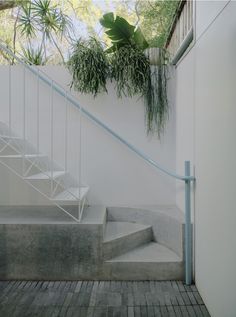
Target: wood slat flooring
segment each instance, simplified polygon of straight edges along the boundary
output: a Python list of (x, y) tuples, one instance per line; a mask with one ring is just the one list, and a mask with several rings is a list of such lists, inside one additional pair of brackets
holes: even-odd
[(6, 317), (10, 316), (29, 317), (43, 316), (48, 317), (146, 317), (208, 317), (210, 316), (195, 286), (187, 286), (179, 281), (165, 281), (163, 282), (155, 281), (68, 281), (0, 281), (0, 317)]

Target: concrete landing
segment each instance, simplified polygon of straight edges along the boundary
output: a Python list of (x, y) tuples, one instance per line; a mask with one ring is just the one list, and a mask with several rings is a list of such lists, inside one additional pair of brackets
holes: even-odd
[[(0, 224), (63, 224), (77, 224), (74, 220), (67, 215), (57, 207), (53, 206), (9, 206), (11, 207), (4, 206), (0, 206)], [(81, 224), (103, 224), (106, 216), (106, 208), (103, 206), (92, 206), (90, 207), (85, 207)], [(68, 210), (74, 215), (77, 215), (78, 211), (78, 207), (70, 207), (65, 208)]]
[[(92, 206), (85, 209), (81, 223), (76, 222), (61, 211), (52, 206), (39, 206), (5, 207), (1, 206), (0, 211), (0, 279), (49, 280), (151, 280), (183, 279), (183, 258), (168, 247), (154, 242), (153, 228), (156, 224), (156, 230), (174, 229), (166, 224), (166, 228), (161, 228), (157, 218), (145, 211), (145, 218), (149, 223), (142, 224), (122, 221), (114, 222), (107, 222), (107, 211), (105, 207), (99, 206)], [(174, 231), (165, 233), (174, 239)], [(78, 207), (71, 209), (71, 213), (78, 213)], [(138, 221), (142, 212), (138, 210)]]

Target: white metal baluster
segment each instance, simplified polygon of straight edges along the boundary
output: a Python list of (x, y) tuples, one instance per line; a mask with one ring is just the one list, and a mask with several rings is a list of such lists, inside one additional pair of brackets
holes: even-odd
[(36, 122), (37, 130), (37, 152), (39, 155), (39, 70), (38, 68), (37, 79), (37, 124)]
[(66, 105), (64, 106), (66, 106), (65, 111), (66, 112), (65, 115), (65, 173), (67, 170), (67, 158), (68, 152), (67, 154), (68, 148), (68, 143), (67, 145), (68, 139), (68, 105), (67, 92), (65, 95), (65, 101)]
[(26, 146), (26, 77), (25, 75), (26, 71), (24, 66), (23, 68), (23, 145), (23, 176), (25, 176), (25, 164)]
[(78, 215), (78, 219), (80, 222), (81, 218), (81, 186), (82, 185), (81, 178), (81, 162), (82, 154), (81, 156), (82, 150), (82, 118), (81, 107), (79, 110), (79, 124), (80, 128), (79, 135), (79, 198)]
[(51, 82), (51, 94), (50, 107), (51, 115), (50, 113), (51, 119), (51, 145), (50, 143), (51, 147), (51, 197), (53, 194), (53, 180), (54, 182), (53, 175), (53, 79)]
[(9, 110), (8, 114), (9, 118), (8, 117), (9, 123), (9, 134), (11, 135), (12, 126), (11, 121), (11, 106), (12, 106), (11, 91), (12, 81), (11, 76), (12, 78), (11, 74), (12, 76), (11, 71), (11, 64), (9, 64), (9, 107), (8, 111)]

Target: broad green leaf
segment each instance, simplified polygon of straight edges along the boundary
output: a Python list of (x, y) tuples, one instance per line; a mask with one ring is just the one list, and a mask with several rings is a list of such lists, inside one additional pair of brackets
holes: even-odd
[(134, 40), (136, 44), (139, 48), (143, 50), (147, 48), (149, 46), (148, 43), (145, 38), (140, 28), (139, 27), (135, 30), (134, 35)]
[[(113, 12), (110, 12), (106, 14), (100, 20), (101, 25), (107, 29), (106, 33), (112, 42), (112, 47), (105, 51), (108, 53), (113, 52), (120, 47), (128, 44), (132, 45), (136, 44), (136, 45), (139, 49), (143, 50), (148, 47), (148, 44), (145, 38), (142, 33), (140, 28), (135, 28), (135, 26), (128, 23), (124, 18), (119, 16), (115, 16)], [(116, 45), (119, 44), (119, 47)]]
[(123, 42), (124, 44), (131, 43), (131, 39), (134, 33), (135, 26), (129, 24), (124, 18), (117, 16), (114, 19), (114, 15), (111, 11), (110, 13), (105, 14), (101, 20), (100, 18), (100, 23), (105, 27), (108, 29), (105, 33), (107, 34), (112, 41), (113, 42)]
[(113, 12), (109, 12), (109, 13), (103, 15), (103, 17), (99, 20), (101, 25), (106, 28), (111, 28), (113, 26), (114, 22), (115, 18), (114, 20), (114, 16)]

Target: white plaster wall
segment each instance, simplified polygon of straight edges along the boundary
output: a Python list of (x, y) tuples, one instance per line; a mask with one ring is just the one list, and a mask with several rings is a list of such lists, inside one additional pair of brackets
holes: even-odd
[[(175, 184), (173, 180), (149, 166), (126, 147), (113, 138), (100, 128), (82, 116), (81, 123), (81, 151), (82, 155), (81, 166), (81, 177), (82, 183), (90, 185), (89, 204), (102, 204), (112, 206), (125, 205), (129, 206), (138, 205), (175, 204)], [(156, 136), (147, 138), (145, 129), (144, 108), (142, 100), (135, 98), (129, 98), (117, 99), (113, 84), (108, 84), (109, 93), (100, 95), (95, 99), (91, 96), (85, 95), (76, 95), (81, 105), (106, 124), (122, 137), (152, 158), (171, 170), (175, 170), (175, 113), (172, 108), (166, 132), (160, 143)], [(50, 102), (51, 98), (50, 91), (44, 83), (39, 82), (39, 140), (40, 152), (50, 155), (51, 134), (50, 125), (53, 121), (53, 159), (63, 168), (65, 164), (65, 121), (66, 111), (65, 100), (55, 92), (53, 96), (53, 120), (51, 114)], [(78, 109), (67, 103), (68, 115), (68, 168), (72, 175), (79, 178), (80, 128), (80, 118)], [(25, 75), (26, 79), (25, 95), (26, 103), (26, 138), (36, 146), (37, 140), (37, 79), (27, 71)], [(23, 84), (23, 72), (21, 67), (12, 67), (12, 97), (12, 127), (19, 135), (23, 135), (23, 104), (24, 96), (22, 92)], [(1, 91), (1, 104), (0, 113), (2, 120), (8, 123), (8, 112), (9, 98), (8, 81), (9, 71), (8, 67), (0, 67), (0, 77), (3, 84)], [(71, 78), (66, 69), (59, 66), (48, 66), (41, 69), (68, 90)], [(8, 188), (3, 188), (0, 194), (1, 204), (18, 204), (20, 196), (23, 204), (33, 203), (28, 198), (27, 189), (23, 183), (17, 194), (18, 199), (14, 200), (15, 195), (7, 195)], [(6, 172), (0, 167), (0, 173), (6, 177)], [(34, 199), (37, 204), (38, 199)]]
[[(235, 83), (236, 79), (236, 62), (235, 58), (236, 46), (235, 42), (236, 28), (235, 20), (236, 12), (236, 1), (196, 1), (196, 26), (197, 40), (195, 45), (179, 64), (176, 69), (176, 110), (177, 114), (176, 127), (176, 157), (177, 170), (181, 170), (183, 157), (191, 158), (195, 167), (196, 185), (194, 201), (195, 208), (195, 277), (197, 286), (209, 310), (212, 317), (236, 317), (236, 279), (235, 275), (236, 259), (235, 247), (236, 243), (235, 227), (236, 223), (235, 203), (236, 189), (235, 185), (236, 171), (235, 167), (236, 157), (235, 141), (236, 129), (235, 121), (236, 113), (235, 103), (236, 97)], [(177, 192), (177, 203), (181, 208), (183, 201), (183, 193), (180, 188)]]

